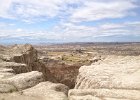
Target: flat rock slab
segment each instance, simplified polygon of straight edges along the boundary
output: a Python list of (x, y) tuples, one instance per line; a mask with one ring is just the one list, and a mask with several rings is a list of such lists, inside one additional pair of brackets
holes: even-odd
[[(29, 69), (26, 64), (22, 64), (22, 63), (15, 63), (15, 62), (0, 62), (0, 72), (2, 72), (2, 71), (8, 71), (8, 69), (13, 69), (13, 71), (14, 73), (19, 74), (20, 73), (28, 72), (28, 70)], [(4, 69), (6, 69), (4, 70)], [(9, 71), (10, 71), (10, 70)], [(11, 71), (12, 71), (12, 70)]]
[(35, 86), (31, 88), (24, 90), (23, 91), (23, 95), (32, 96), (34, 97), (35, 96), (42, 98), (45, 98), (42, 100), (68, 100), (67, 95), (68, 91), (68, 87), (62, 84), (58, 83), (53, 83), (48, 81), (46, 82), (42, 82)]
[[(68, 95), (70, 100), (94, 100), (93, 98), (97, 98), (95, 100), (97, 99), (98, 100), (98, 99), (101, 100), (140, 100), (140, 90), (131, 90), (115, 89), (74, 89), (70, 90)], [(79, 99), (81, 98), (86, 98), (84, 99)]]
[(0, 93), (0, 100), (68, 100), (67, 94), (69, 89), (68, 87), (62, 84), (58, 83), (53, 83), (48, 81), (46, 82), (42, 82), (33, 87), (17, 92), (7, 93)]
[(17, 92), (13, 92), (15, 93), (1, 93), (0, 96), (0, 100), (44, 100), (42, 98), (36, 97), (26, 96), (19, 93)]
[(24, 73), (15, 75), (15, 76), (8, 79), (8, 81), (14, 85), (18, 90), (19, 88), (19, 90), (28, 88), (34, 86), (40, 82), (44, 81), (43, 74), (41, 72), (35, 71), (31, 71), (33, 72)]
[(18, 90), (12, 85), (8, 84), (0, 84), (0, 93), (4, 93), (16, 91)]
[(4, 72), (14, 73), (14, 70), (11, 68), (0, 68), (0, 73), (6, 73)]
[(0, 83), (13, 85), (14, 86), (19, 90), (23, 90), (24, 89), (29, 88), (36, 85), (37, 84), (45, 80), (44, 79), (44, 78), (42, 73), (37, 71), (33, 71), (31, 72), (19, 74), (16, 74), (15, 76), (5, 79), (0, 80)]

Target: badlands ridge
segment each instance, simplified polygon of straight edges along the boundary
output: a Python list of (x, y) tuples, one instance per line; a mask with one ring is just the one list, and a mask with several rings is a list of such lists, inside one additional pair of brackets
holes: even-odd
[[(8, 47), (0, 46), (0, 100), (140, 100), (140, 56), (129, 55), (125, 56), (119, 55), (108, 55), (104, 56), (100, 55), (100, 56), (96, 54), (93, 58), (86, 62), (82, 64), (79, 60), (77, 64), (71, 64), (61, 63), (56, 60), (49, 59), (42, 57), (38, 56), (38, 51), (32, 46), (28, 44), (23, 45), (16, 45)], [(81, 51), (77, 51), (82, 55), (84, 56)], [(61, 59), (66, 59), (66, 56)]]

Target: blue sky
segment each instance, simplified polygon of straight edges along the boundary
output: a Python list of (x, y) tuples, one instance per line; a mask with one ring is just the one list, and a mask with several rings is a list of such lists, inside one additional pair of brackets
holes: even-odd
[(15, 43), (51, 43), (74, 42), (140, 42), (140, 0), (1, 0), (0, 7), (0, 43), (8, 43), (6, 44)]

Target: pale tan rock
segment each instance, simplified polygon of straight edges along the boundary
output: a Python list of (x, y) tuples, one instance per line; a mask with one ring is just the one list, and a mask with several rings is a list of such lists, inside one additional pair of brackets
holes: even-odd
[(14, 70), (11, 68), (0, 68), (0, 73), (6, 73), (4, 72), (14, 73)]
[[(134, 90), (118, 89), (74, 89), (70, 90), (68, 95), (70, 99), (74, 97), (77, 98), (75, 97), (81, 98), (83, 97), (88, 99), (90, 100), (88, 97), (90, 96), (90, 98), (92, 98), (91, 100), (95, 100), (93, 98), (96, 97), (97, 97), (102, 100), (103, 98), (103, 100), (107, 100), (111, 99), (109, 100), (119, 99), (124, 100), (122, 99), (133, 100), (140, 100), (140, 90)], [(76, 100), (78, 99), (73, 99)]]
[(7, 79), (0, 80), (0, 84), (1, 83), (9, 84), (14, 86), (19, 90), (20, 90), (32, 87), (33, 86), (34, 86), (40, 82), (44, 81), (44, 78), (42, 73), (37, 71), (31, 71), (33, 72), (24, 73), (15, 75), (15, 76), (7, 78)]
[(14, 76), (16, 75), (13, 73), (6, 72), (4, 73), (0, 73), (0, 82), (1, 80), (2, 79), (8, 78)]
[[(27, 44), (23, 45), (15, 45), (11, 47), (6, 49), (3, 51), (5, 53), (1, 54), (0, 55), (0, 59), (2, 59), (4, 61), (9, 63), (9, 67), (10, 65), (11, 67), (12, 63), (16, 63), (14, 62), (19, 63), (26, 65), (25, 64), (27, 65), (25, 66), (24, 67), (25, 68), (22, 70), (20, 71), (19, 69), (18, 72), (15, 68), (17, 74), (18, 73), (23, 73), (23, 70), (24, 70), (24, 72), (28, 72), (33, 70), (32, 68), (34, 64), (34, 62), (36, 62), (38, 57), (37, 56), (37, 50), (32, 47), (34, 46)], [(3, 61), (1, 65), (0, 63), (0, 66), (5, 63)], [(15, 66), (15, 64), (12, 65)], [(23, 67), (23, 65), (21, 66)]]
[[(37, 59), (37, 50), (34, 49), (32, 45), (26, 44), (24, 45), (15, 45), (11, 47), (8, 49), (7, 49), (6, 53), (7, 51), (6, 55), (9, 60), (12, 61), (19, 63), (23, 63), (28, 64), (35, 62)], [(5, 58), (6, 60), (6, 57)]]
[(69, 100), (103, 100), (99, 98), (94, 96), (89, 95), (86, 95), (82, 96), (70, 96)]
[(14, 83), (14, 87), (15, 86), (19, 89), (25, 89), (33, 86), (39, 83), (40, 82), (44, 81), (44, 78), (42, 73), (41, 72), (34, 71), (26, 73), (18, 74), (15, 76), (8, 79), (13, 85)]
[(21, 94), (17, 92), (12, 92), (14, 93), (4, 93), (0, 94), (0, 100), (44, 100), (42, 98), (36, 97), (26, 96)]
[(75, 89), (77, 89), (72, 93), (76, 95), (77, 92), (76, 91), (81, 92), (77, 95), (79, 96), (88, 95), (93, 94), (91, 95), (101, 97), (103, 96), (105, 100), (121, 99), (140, 100), (140, 56), (108, 56), (107, 58), (102, 61), (95, 63), (90, 66), (82, 66), (79, 70), (79, 74), (77, 78)]
[(0, 84), (0, 93), (4, 93), (16, 91), (18, 90), (12, 85), (8, 84)]
[(25, 64), (21, 63), (9, 62), (7, 62), (3, 61), (5, 62), (0, 62), (0, 69), (1, 67), (0, 72), (4, 71), (2, 70), (5, 69), (5, 71), (9, 69), (10, 69), (14, 70), (12, 72), (17, 74), (22, 73), (28, 72), (29, 67)]
[(51, 81), (53, 82), (57, 82), (53, 76), (48, 69), (49, 68), (46, 68), (44, 64), (38, 61), (37, 51), (32, 45), (26, 44), (24, 45), (15, 45), (6, 49), (3, 50), (4, 53), (0, 54), (0, 59), (4, 61), (1, 61), (0, 64), (0, 69), (1, 67), (8, 68), (12, 68), (16, 74), (29, 72), (32, 71), (37, 71), (42, 72), (44, 77), (45, 77), (45, 80)]
[(29, 96), (33, 96), (33, 97), (37, 96), (38, 97), (43, 98), (43, 100), (68, 100), (67, 95), (68, 91), (68, 87), (62, 84), (58, 83), (52, 83), (48, 81), (46, 82), (42, 82), (35, 86), (31, 88), (24, 90), (23, 89), (23, 94)]
[(0, 100), (4, 100), (2, 99), (7, 100), (68, 100), (67, 96), (68, 88), (68, 87), (62, 84), (58, 83), (56, 84), (57, 83), (53, 83), (46, 81), (48, 82), (42, 82), (35, 86), (24, 90), (19, 92), (7, 93), (3, 93), (1, 94), (0, 92)]
[(79, 74), (77, 78), (77, 83), (75, 87), (75, 88), (80, 89), (85, 89), (102, 88), (112, 88), (133, 89), (140, 89), (140, 57), (133, 57), (127, 56), (129, 57), (121, 57), (113, 58), (109, 57), (108, 59), (107, 57), (105, 61), (104, 61), (99, 64), (95, 64), (90, 66), (82, 66), (79, 70)]

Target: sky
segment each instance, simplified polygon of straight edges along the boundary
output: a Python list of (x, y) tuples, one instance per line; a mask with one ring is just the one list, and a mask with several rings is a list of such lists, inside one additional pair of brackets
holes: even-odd
[(0, 0), (0, 44), (27, 43), (54, 43), (75, 42), (140, 42), (140, 0)]

